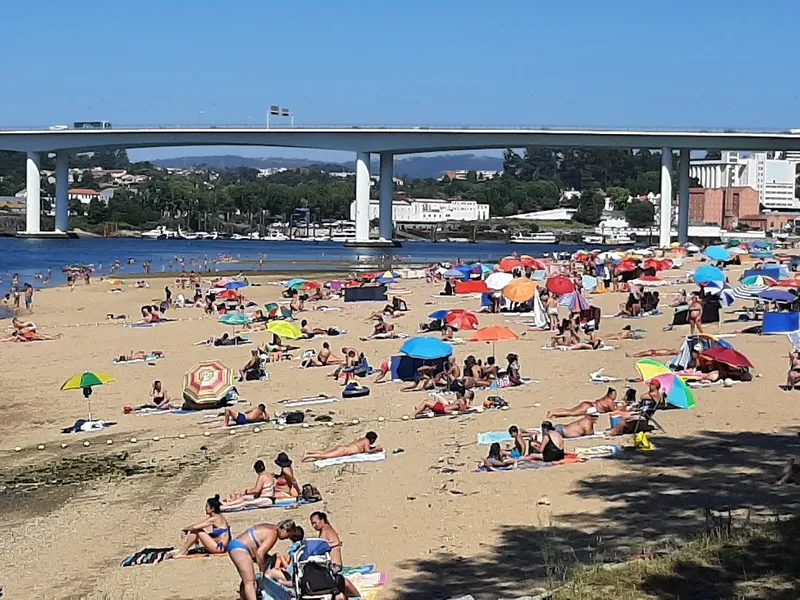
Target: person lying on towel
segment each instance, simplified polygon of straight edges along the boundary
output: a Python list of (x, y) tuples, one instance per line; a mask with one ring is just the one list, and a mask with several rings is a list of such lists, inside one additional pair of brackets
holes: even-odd
[(265, 404), (260, 404), (256, 407), (243, 412), (231, 407), (226, 407), (224, 415), (224, 426), (228, 427), (232, 425), (238, 425), (240, 426), (252, 423), (267, 421), (269, 418)]
[(420, 407), (415, 411), (414, 418), (418, 418), (424, 414), (429, 412), (435, 415), (444, 415), (451, 414), (455, 412), (462, 413), (468, 411), (475, 396), (473, 390), (461, 390), (456, 393), (456, 399), (452, 402), (447, 403), (441, 395), (436, 395), (424, 401)]
[(595, 425), (599, 416), (599, 412), (597, 408), (591, 407), (586, 409), (585, 416), (573, 422), (565, 424), (556, 424), (553, 430), (562, 437), (568, 439), (577, 438), (585, 436), (590, 436), (595, 434)]
[(575, 416), (582, 416), (586, 414), (589, 408), (594, 408), (600, 413), (608, 413), (613, 411), (618, 408), (620, 403), (617, 402), (617, 391), (613, 388), (609, 387), (605, 395), (594, 401), (583, 401), (571, 408), (558, 408), (551, 410), (546, 413), (546, 418), (559, 418)]
[(302, 462), (309, 462), (319, 460), (344, 457), (360, 454), (372, 454), (384, 451), (382, 447), (376, 445), (378, 435), (373, 431), (369, 431), (364, 437), (345, 445), (341, 445), (327, 450), (319, 451), (307, 451), (302, 458)]

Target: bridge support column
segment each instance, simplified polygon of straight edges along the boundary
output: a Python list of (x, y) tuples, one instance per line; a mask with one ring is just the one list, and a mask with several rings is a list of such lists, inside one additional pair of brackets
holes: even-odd
[(682, 244), (688, 243), (689, 207), (690, 203), (689, 186), (690, 156), (690, 149), (680, 149), (679, 177), (679, 197), (678, 220), (677, 231), (678, 229), (678, 241)]
[(379, 226), (380, 238), (387, 240), (391, 240), (393, 236), (393, 154), (388, 152), (382, 152), (380, 155), (379, 214), (380, 221)]
[(365, 242), (369, 241), (369, 227), (370, 229), (369, 208), (370, 176), (370, 154), (365, 152), (358, 152), (356, 156), (356, 177), (355, 196), (356, 208), (355, 212), (356, 230), (356, 242)]
[(55, 171), (56, 181), (55, 218), (55, 231), (63, 233), (68, 232), (69, 208), (68, 190), (69, 188), (69, 164), (67, 152), (59, 152), (56, 156), (56, 167)]
[(660, 227), (659, 246), (663, 248), (669, 247), (671, 238), (671, 219), (672, 197), (673, 193), (672, 188), (671, 172), (672, 166), (672, 148), (662, 148), (661, 166), (660, 207)]
[(26, 204), (26, 233), (39, 233), (41, 229), (40, 204), (40, 154), (36, 152), (28, 152), (26, 163), (26, 191), (27, 195)]

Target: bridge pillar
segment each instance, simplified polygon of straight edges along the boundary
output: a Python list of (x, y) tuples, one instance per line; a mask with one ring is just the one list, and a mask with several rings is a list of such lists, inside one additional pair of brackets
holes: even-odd
[(356, 230), (356, 242), (364, 242), (369, 241), (369, 234), (370, 224), (369, 213), (370, 175), (370, 154), (366, 152), (358, 152), (356, 155), (356, 182), (355, 197), (356, 208), (355, 212)]
[(662, 149), (661, 163), (660, 210), (660, 227), (659, 246), (663, 248), (668, 247), (671, 239), (671, 214), (673, 190), (671, 177), (672, 161), (672, 149), (666, 147)]
[(55, 231), (64, 233), (68, 231), (69, 211), (69, 202), (68, 195), (69, 183), (68, 179), (69, 175), (69, 164), (67, 152), (59, 152), (56, 156), (56, 167), (55, 171), (56, 181), (55, 218)]
[(26, 204), (26, 233), (39, 233), (41, 229), (40, 187), (40, 154), (37, 152), (28, 152), (26, 163), (26, 191), (27, 195)]
[(679, 197), (678, 220), (677, 231), (678, 229), (678, 241), (682, 244), (688, 242), (689, 210), (690, 202), (689, 188), (690, 154), (690, 149), (680, 149), (679, 177)]
[(392, 239), (393, 235), (393, 154), (388, 152), (381, 152), (380, 157), (379, 212), (380, 222), (379, 226), (380, 238), (387, 240)]

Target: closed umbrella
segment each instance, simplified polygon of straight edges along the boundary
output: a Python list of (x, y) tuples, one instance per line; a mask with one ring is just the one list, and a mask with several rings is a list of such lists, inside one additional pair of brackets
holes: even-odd
[(432, 360), (446, 357), (451, 355), (453, 351), (453, 347), (449, 344), (437, 338), (423, 337), (415, 337), (406, 341), (400, 348), (400, 352), (410, 357), (426, 360)]
[(299, 327), (293, 323), (286, 321), (274, 321), (267, 324), (266, 329), (279, 337), (291, 339), (298, 339), (304, 336)]
[(196, 363), (184, 376), (183, 385), (183, 397), (191, 405), (195, 405), (201, 408), (216, 406), (223, 402), (233, 386), (233, 371), (226, 366), (221, 361), (213, 360)]
[(503, 295), (511, 301), (514, 302), (525, 302), (533, 298), (536, 292), (536, 285), (532, 280), (525, 278), (516, 278), (503, 289)]
[(726, 248), (721, 246), (711, 246), (705, 249), (705, 253), (708, 258), (715, 261), (727, 261), (731, 259), (731, 255), (730, 251)]
[(572, 281), (566, 277), (562, 276), (556, 276), (548, 279), (546, 283), (547, 289), (556, 294), (561, 295), (573, 292), (575, 287)]
[(495, 342), (506, 340), (518, 340), (519, 336), (507, 327), (503, 326), (490, 326), (478, 329), (469, 340), (478, 342), (480, 341), (492, 343), (492, 355), (495, 356)]
[(114, 382), (115, 378), (105, 373), (87, 371), (75, 375), (70, 378), (61, 386), (60, 390), (65, 391), (79, 389), (83, 389), (83, 394), (87, 401), (88, 409), (88, 420), (92, 421), (90, 398), (92, 394), (92, 387), (103, 385), (106, 383)]
[(488, 288), (495, 291), (501, 290), (514, 280), (513, 274), (502, 272), (491, 273), (486, 279), (485, 282)]
[(716, 346), (703, 351), (702, 355), (735, 368), (753, 368), (754, 366), (746, 356), (734, 349), (720, 346)]
[(478, 319), (476, 315), (470, 312), (464, 311), (466, 312), (451, 312), (446, 315), (445, 322), (452, 327), (459, 330), (472, 329), (478, 329)]
[(663, 395), (664, 394), (666, 402), (679, 408), (688, 409), (694, 407), (696, 403), (693, 392), (681, 378), (673, 373), (665, 373), (651, 378), (651, 381), (659, 381)]
[(713, 281), (724, 282), (725, 278), (724, 274), (719, 268), (709, 265), (704, 265), (697, 269), (694, 274), (694, 282), (699, 284)]

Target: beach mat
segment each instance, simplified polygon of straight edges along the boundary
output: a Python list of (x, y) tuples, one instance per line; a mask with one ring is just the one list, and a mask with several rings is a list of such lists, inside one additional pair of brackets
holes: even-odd
[(314, 461), (315, 467), (319, 469), (332, 466), (354, 463), (376, 462), (386, 460), (386, 455), (384, 451), (372, 454), (356, 454), (354, 455)]
[(120, 361), (119, 359), (113, 359), (111, 364), (120, 365), (133, 364), (154, 362), (154, 361), (165, 358), (165, 354), (150, 354), (144, 358), (140, 358), (129, 360)]
[(492, 471), (483, 466), (477, 468), (475, 472), (485, 472), (538, 469), (554, 467), (586, 462), (590, 460), (601, 458), (613, 458), (619, 455), (622, 451), (622, 446), (610, 445), (594, 447), (598, 450), (590, 448), (578, 449), (572, 453), (565, 453), (565, 458), (560, 461), (550, 462), (536, 461), (519, 463), (515, 470), (512, 465), (501, 467), (495, 467)]
[[(480, 445), (490, 445), (493, 443), (500, 443), (511, 442), (513, 439), (507, 431), (490, 431), (488, 432), (479, 432), (477, 435), (477, 443)], [(595, 434), (588, 436), (582, 436), (578, 438), (564, 438), (565, 440), (596, 439), (601, 439), (606, 437), (603, 432), (596, 432)], [(523, 433), (533, 432), (541, 434), (540, 428), (534, 428), (533, 429), (525, 430)]]
[(320, 394), (316, 396), (297, 398), (299, 399), (285, 399), (277, 402), (286, 408), (332, 403), (341, 401), (338, 397), (329, 396), (325, 394)]
[[(120, 564), (121, 567), (126, 567), (157, 564), (169, 560), (168, 554), (177, 550), (173, 547), (147, 547), (133, 553), (122, 560)], [(227, 556), (227, 553), (217, 554), (211, 554), (202, 549), (195, 548), (190, 550), (185, 558), (207, 558), (223, 556)]]
[(303, 500), (297, 501), (293, 498), (279, 499), (273, 503), (267, 504), (260, 504), (258, 499), (249, 502), (245, 504), (230, 508), (222, 507), (221, 513), (234, 513), (277, 508), (296, 508), (316, 503), (322, 501), (312, 501)]

